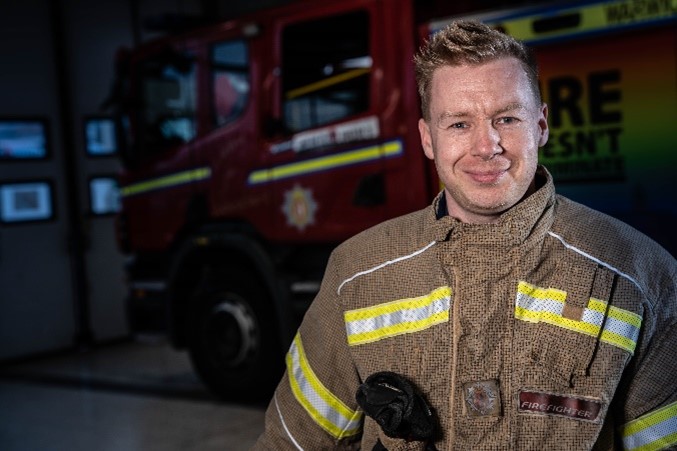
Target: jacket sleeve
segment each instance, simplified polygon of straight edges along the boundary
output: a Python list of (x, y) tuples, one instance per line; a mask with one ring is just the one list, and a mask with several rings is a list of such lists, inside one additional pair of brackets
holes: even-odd
[(359, 449), (359, 438), (361, 434), (363, 414), (356, 404), (355, 395), (360, 384), (358, 375), (349, 353), (342, 310), (338, 297), (336, 276), (337, 260), (334, 254), (330, 260), (320, 291), (307, 312), (286, 356), (286, 370), (267, 409), (265, 420), (265, 430), (252, 449), (263, 450)]
[(642, 335), (641, 353), (637, 354), (630, 366), (629, 376), (621, 388), (622, 400), (615, 415), (616, 423), (621, 425), (617, 432), (623, 450), (652, 450), (677, 449), (677, 292), (676, 288), (677, 276), (673, 259), (669, 276), (662, 280), (662, 288), (653, 306), (648, 313), (650, 319)]

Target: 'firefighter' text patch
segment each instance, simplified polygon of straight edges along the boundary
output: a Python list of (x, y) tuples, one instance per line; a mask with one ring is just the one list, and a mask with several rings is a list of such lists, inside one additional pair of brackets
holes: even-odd
[(528, 413), (550, 415), (561, 416), (577, 420), (595, 422), (597, 421), (602, 407), (602, 402), (594, 399), (560, 395), (525, 390), (521, 390), (519, 394), (518, 411), (521, 413)]

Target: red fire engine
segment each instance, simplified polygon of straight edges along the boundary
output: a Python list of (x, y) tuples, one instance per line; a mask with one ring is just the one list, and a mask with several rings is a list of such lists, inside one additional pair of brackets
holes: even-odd
[[(447, 20), (430, 20), (431, 9), (410, 0), (348, 0), (317, 2), (301, 1), (147, 44), (128, 53), (120, 62), (120, 117), (127, 144), (122, 155), (125, 169), (120, 177), (122, 208), (118, 223), (119, 246), (130, 255), (128, 270), (130, 285), (128, 309), (133, 330), (167, 329), (176, 347), (187, 347), (198, 374), (215, 393), (229, 397), (267, 395), (269, 387), (280, 378), (284, 353), (309, 302), (316, 294), (329, 253), (337, 243), (381, 221), (427, 206), (440, 187), (433, 168), (421, 152), (417, 128), (419, 110), (411, 59), (420, 39), (444, 25)], [(541, 156), (559, 180), (573, 192), (592, 183), (604, 189), (578, 196), (599, 208), (625, 202), (634, 195), (622, 190), (647, 189), (648, 172), (661, 191), (675, 182), (659, 179), (661, 168), (674, 162), (675, 136), (669, 132), (676, 108), (663, 100), (675, 97), (675, 10), (670, 2), (656, 1), (578, 2), (575, 7), (533, 7), (477, 17), (534, 44), (543, 68), (544, 99), (551, 104), (552, 140)], [(656, 80), (662, 91), (652, 98), (654, 108), (665, 109), (652, 124), (662, 141), (643, 142), (642, 173), (637, 174), (632, 146), (642, 135), (632, 131), (631, 87), (634, 65), (665, 63)], [(675, 204), (658, 210), (646, 202), (638, 207), (648, 215), (665, 215), (674, 228)], [(644, 48), (645, 56), (608, 52), (627, 46)], [(442, 13), (448, 16), (470, 13), (452, 7)], [(615, 210), (630, 219), (632, 210)]]

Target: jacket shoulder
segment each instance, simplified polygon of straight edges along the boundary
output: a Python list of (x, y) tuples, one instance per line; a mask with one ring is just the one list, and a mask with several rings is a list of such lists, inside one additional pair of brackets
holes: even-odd
[(655, 241), (624, 222), (562, 196), (557, 195), (555, 211), (555, 218), (550, 235), (559, 241), (570, 250), (592, 259), (630, 277), (651, 297), (655, 299), (659, 295), (658, 291), (672, 284), (677, 276), (677, 266), (675, 258)]
[(426, 238), (426, 223), (429, 219), (430, 210), (424, 209), (385, 221), (362, 232), (350, 238), (336, 248), (333, 253), (332, 260), (339, 278), (345, 279), (361, 271), (365, 271), (391, 261), (413, 254), (431, 244), (432, 240)]

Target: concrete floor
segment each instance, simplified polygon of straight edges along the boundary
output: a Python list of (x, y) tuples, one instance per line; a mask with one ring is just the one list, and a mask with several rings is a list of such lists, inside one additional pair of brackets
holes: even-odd
[(41, 451), (62, 450), (75, 451), (220, 450), (240, 451), (249, 449), (263, 429), (264, 405), (236, 405), (219, 402), (212, 397), (193, 373), (186, 353), (174, 351), (165, 342), (127, 342), (104, 346), (90, 351), (74, 352), (0, 367), (0, 451)]

